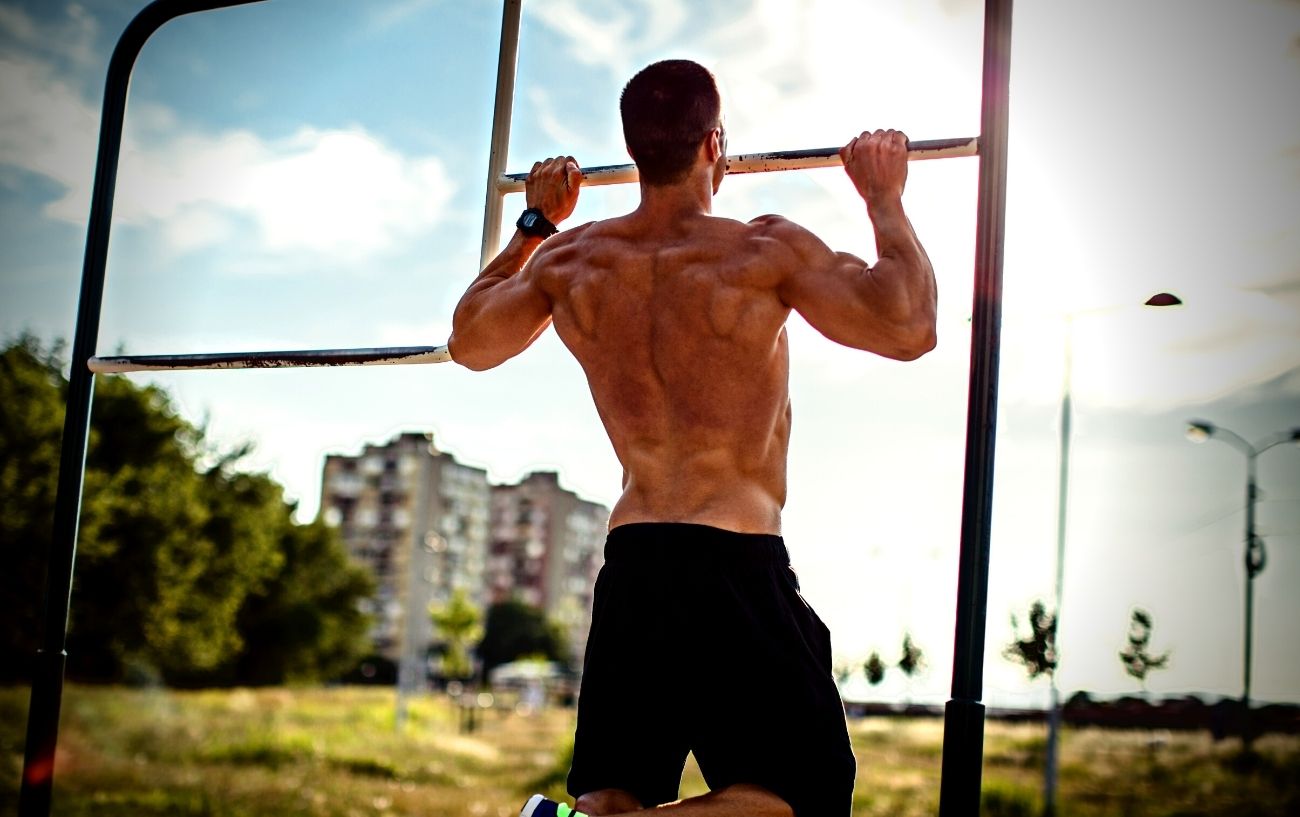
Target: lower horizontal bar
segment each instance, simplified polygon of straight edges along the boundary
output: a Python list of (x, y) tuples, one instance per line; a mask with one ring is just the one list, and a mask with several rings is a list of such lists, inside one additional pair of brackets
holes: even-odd
[[(728, 157), (727, 175), (819, 168), (840, 166), (839, 147), (735, 155)], [(978, 137), (908, 142), (909, 161), (978, 156), (979, 151)], [(639, 178), (634, 164), (589, 167), (582, 169), (584, 186), (595, 186), (636, 182)], [(523, 192), (528, 173), (502, 174), (497, 183), (498, 193)]]
[(445, 346), (391, 347), (345, 349), (219, 353), (202, 354), (93, 357), (88, 360), (88, 368), (96, 374), (154, 371), (347, 366), (429, 364), (452, 361), (450, 354)]

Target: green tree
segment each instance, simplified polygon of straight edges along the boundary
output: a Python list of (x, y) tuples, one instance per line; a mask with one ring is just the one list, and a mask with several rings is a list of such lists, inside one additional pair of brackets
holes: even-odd
[(909, 633), (905, 633), (899, 661), (897, 665), (904, 675), (908, 677), (909, 681), (925, 667), (924, 654), (920, 647), (916, 645)]
[(280, 570), (245, 600), (238, 617), (238, 627), (245, 645), (228, 675), (233, 682), (252, 685), (296, 683), (335, 678), (352, 669), (371, 646), (368, 639), (369, 618), (361, 612), (359, 601), (374, 594), (374, 581), (369, 572), (350, 562), (334, 530), (318, 521), (307, 525), (284, 524), (280, 536), (280, 551), (283, 557)]
[(547, 619), (542, 611), (518, 600), (513, 599), (491, 605), (487, 611), (484, 634), (478, 648), (484, 676), (495, 667), (522, 657), (540, 655), (548, 659), (567, 665), (570, 659), (567, 641), (560, 627)]
[(1153, 619), (1150, 613), (1140, 608), (1136, 608), (1132, 611), (1126, 650), (1120, 651), (1119, 656), (1124, 665), (1126, 673), (1140, 681), (1144, 693), (1146, 689), (1146, 678), (1150, 671), (1163, 668), (1167, 665), (1170, 655), (1169, 651), (1154, 656), (1149, 650), (1150, 641), (1153, 628)]
[[(165, 391), (117, 377), (98, 378), (89, 440), (68, 640), (69, 675), (92, 680), (158, 679), (183, 685), (242, 681), (237, 668), (262, 626), (240, 616), (248, 603), (297, 580), (291, 562), (295, 527), (280, 487), (264, 474), (241, 473), (232, 467), (242, 452), (211, 452), (202, 431), (178, 417)], [(43, 585), (40, 566), (49, 547), (66, 381), (55, 353), (43, 350), (38, 342), (25, 336), (0, 351), (0, 464), (0, 550), (6, 565), (0, 585), (0, 644), (5, 672), (21, 678), (30, 664)], [(335, 564), (345, 566), (341, 546), (330, 534)], [(352, 622), (355, 610), (344, 610), (339, 621)], [(358, 636), (365, 622), (345, 625)], [(364, 587), (353, 574), (344, 586)], [(321, 595), (322, 601), (340, 605), (340, 599)]]
[(878, 651), (873, 651), (866, 660), (863, 667), (868, 682), (873, 686), (880, 684), (883, 680), (886, 673), (886, 666), (881, 657)]
[[(1041, 676), (1053, 674), (1058, 664), (1056, 645), (1057, 622), (1054, 614), (1048, 613), (1043, 602), (1036, 599), (1031, 605), (1028, 618), (1030, 632), (1026, 638), (1015, 638), (1003, 651), (1003, 656), (1012, 662), (1022, 664), (1026, 669), (1031, 680)], [(1020, 628), (1017, 617), (1013, 612), (1011, 619), (1013, 634), (1018, 634)]]
[(69, 670), (77, 674), (113, 680), (136, 674), (156, 674), (170, 683), (199, 684), (238, 656), (244, 645), (236, 621), (242, 602), (282, 567), (278, 536), (287, 521), (280, 488), (265, 475), (230, 472), (228, 458), (201, 472), (196, 466), (205, 446), (201, 431), (177, 416), (166, 393), (156, 386), (138, 386), (127, 378), (106, 377), (97, 379), (87, 460), (81, 531), (69, 637)]
[(464, 590), (457, 588), (446, 605), (430, 608), (430, 614), (435, 630), (444, 641), (445, 649), (442, 660), (442, 673), (446, 679), (466, 679), (472, 674), (473, 668), (470, 659), (470, 646), (484, 637), (483, 617), (481, 611), (475, 607)]
[(64, 401), (56, 352), (45, 352), (34, 338), (25, 335), (0, 351), (0, 474), (0, 622), (0, 683), (11, 683), (29, 679), (31, 661), (38, 645), (43, 581), (43, 557), (54, 509)]

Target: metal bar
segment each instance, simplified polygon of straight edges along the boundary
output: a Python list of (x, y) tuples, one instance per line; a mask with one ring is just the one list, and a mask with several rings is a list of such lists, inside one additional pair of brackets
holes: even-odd
[(325, 367), (383, 365), (433, 364), (452, 361), (447, 346), (434, 346), (246, 352), (98, 357), (91, 358), (87, 364), (90, 371), (97, 374), (153, 371)]
[(1050, 670), (1048, 734), (1045, 750), (1042, 817), (1055, 817), (1057, 813), (1056, 805), (1059, 737), (1062, 718), (1058, 678), (1060, 650), (1059, 640), (1063, 595), (1065, 557), (1068, 535), (1070, 466), (1073, 412), (1072, 403), (1073, 338), (1075, 313), (1067, 313), (1065, 319), (1064, 347), (1060, 412), (1058, 471), (1058, 490), (1053, 624), (1055, 632), (1057, 666)]
[(129, 81), (136, 58), (148, 38), (170, 19), (196, 12), (244, 4), (258, 0), (156, 0), (139, 12), (124, 30), (113, 51), (106, 76), (97, 159), (72, 354), (51, 542), (46, 561), (46, 583), (40, 643), (34, 662), (19, 805), (20, 817), (46, 817), (50, 813), (54, 766), (66, 662), (66, 638), (94, 381), (87, 363), (94, 355), (97, 341), (118, 162)]
[(946, 704), (939, 814), (943, 817), (966, 817), (980, 811), (984, 714), (982, 691), (995, 450), (1006, 189), (1009, 86), (1012, 16), (1012, 0), (986, 0), (983, 51), (980, 152), (976, 236), (976, 255), (963, 505), (954, 650), (952, 696)]
[[(837, 147), (769, 152), (729, 156), (726, 173), (730, 175), (820, 168), (842, 166)], [(909, 142), (909, 161), (978, 156), (979, 151), (979, 139), (974, 137)], [(639, 177), (634, 163), (583, 168), (583, 186), (635, 183)], [(495, 189), (501, 194), (522, 192), (528, 173), (514, 173), (498, 176)]]
[(1244, 600), (1243, 692), (1241, 702), (1241, 736), (1243, 752), (1250, 752), (1254, 737), (1250, 698), (1251, 694), (1253, 634), (1254, 582), (1256, 576), (1262, 569), (1262, 562), (1258, 561), (1258, 549), (1263, 543), (1257, 539), (1255, 528), (1256, 504), (1258, 497), (1256, 462), (1260, 451), (1251, 447), (1247, 460), (1246, 506), (1244, 551), (1244, 570), (1246, 578)]
[(522, 0), (505, 0), (504, 4), (497, 74), (497, 82), (486, 186), (486, 196), (480, 262), (480, 270), (484, 269), (496, 254), (502, 219), (503, 195), (498, 189), (498, 179), (504, 171), (508, 155), (517, 60), (518, 38)]

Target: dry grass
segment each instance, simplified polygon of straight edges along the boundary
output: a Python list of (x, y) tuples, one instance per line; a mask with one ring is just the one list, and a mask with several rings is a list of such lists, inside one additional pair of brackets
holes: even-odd
[[(528, 794), (539, 790), (561, 798), (573, 723), (571, 711), (552, 710), (526, 716), (507, 709), (486, 712), (474, 734), (459, 734), (456, 713), (446, 699), (431, 696), (413, 701), (402, 732), (395, 730), (393, 692), (377, 688), (285, 689), (189, 692), (72, 687), (67, 690), (56, 776), (55, 814), (65, 817), (311, 815), (315, 817), (452, 817), (512, 817)], [(1258, 755), (1242, 759), (1236, 742), (1213, 743), (1207, 734), (1084, 729), (1066, 731), (1062, 758), (1061, 817), (1118, 816), (1300, 815), (1300, 739), (1272, 737), (1260, 741)], [(851, 731), (859, 763), (854, 817), (936, 814), (943, 726), (934, 719), (871, 718), (853, 722)], [(983, 812), (990, 817), (1037, 814), (1040, 809), (1043, 727), (990, 722), (986, 728)], [(0, 812), (13, 813), (20, 767), (26, 690), (0, 690)], [(707, 790), (693, 762), (683, 780), (683, 797)]]

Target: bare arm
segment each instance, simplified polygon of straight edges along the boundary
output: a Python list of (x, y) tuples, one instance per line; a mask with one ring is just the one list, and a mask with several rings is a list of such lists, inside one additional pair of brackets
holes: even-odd
[(907, 139), (896, 131), (879, 131), (856, 138), (841, 150), (847, 172), (865, 201), (877, 244), (878, 262), (873, 268), (852, 254), (834, 252), (809, 231), (784, 219), (769, 216), (755, 222), (767, 237), (775, 241), (786, 264), (778, 295), (825, 336), (839, 343), (900, 360), (914, 360), (935, 346), (936, 284), (931, 264), (902, 207), (902, 195), (907, 173)]
[[(453, 360), (473, 370), (484, 370), (498, 365), (523, 351), (550, 325), (552, 302), (537, 282), (536, 265), (524, 268), (544, 239), (526, 236), (517, 229), (506, 247), (480, 274), (462, 297), (454, 311), (452, 332), (448, 345)], [(572, 157), (556, 157), (534, 165), (526, 184), (527, 205), (541, 209), (551, 223), (559, 225), (575, 208), (582, 174)]]

